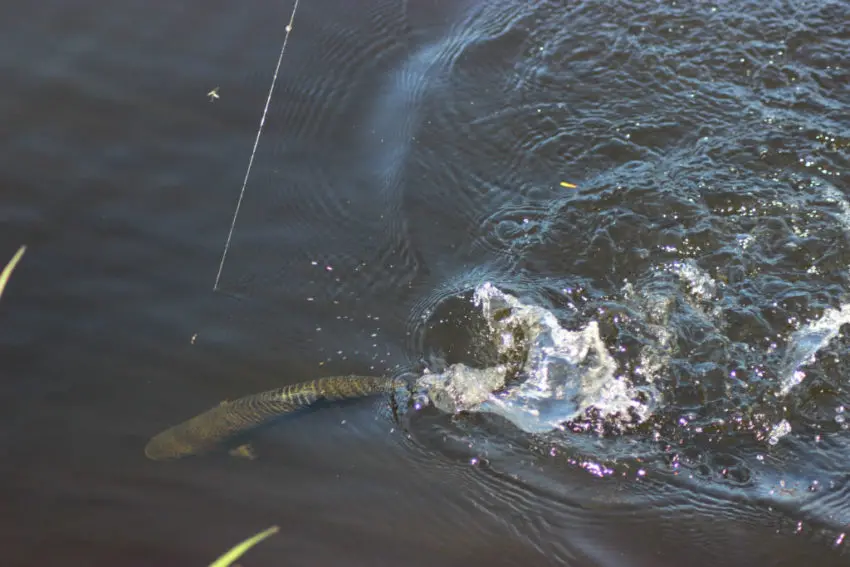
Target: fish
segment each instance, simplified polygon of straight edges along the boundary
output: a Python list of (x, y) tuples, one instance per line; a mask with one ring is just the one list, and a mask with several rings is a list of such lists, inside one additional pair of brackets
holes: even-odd
[(199, 455), (210, 452), (230, 440), (285, 415), (311, 406), (320, 401), (340, 401), (367, 397), (394, 391), (399, 385), (399, 379), (382, 376), (345, 375), (324, 377), (246, 396), (232, 401), (226, 401), (190, 419), (168, 428), (152, 437), (143, 449), (147, 458), (154, 461), (172, 460), (192, 455)]

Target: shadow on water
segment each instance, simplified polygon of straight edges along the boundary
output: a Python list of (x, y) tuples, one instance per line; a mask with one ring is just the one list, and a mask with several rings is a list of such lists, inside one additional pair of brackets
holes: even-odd
[[(613, 1), (301, 1), (219, 292), (210, 291), (291, 6), (188, 1), (160, 5), (124, 0), (110, 4), (50, 2), (4, 8), (0, 140), (0, 257), (10, 257), (22, 242), (29, 246), (0, 303), (4, 378), (0, 383), (0, 546), (9, 565), (204, 565), (243, 538), (275, 523), (282, 530), (241, 560), (244, 565), (652, 565), (846, 565), (848, 520), (848, 340), (840, 333), (850, 284), (846, 171), (850, 162), (848, 3), (775, 0), (734, 5)], [(330, 405), (253, 434), (256, 461), (218, 454), (166, 463), (146, 461), (142, 449), (152, 434), (227, 399), (326, 375), (388, 373), (441, 359), (476, 359), (474, 311), (462, 296), (486, 280), (550, 310), (571, 330), (595, 321), (623, 377), (661, 392), (659, 410), (640, 430), (596, 432), (592, 416), (557, 436), (527, 435), (492, 415), (451, 417), (423, 408), (395, 424), (384, 399)]]

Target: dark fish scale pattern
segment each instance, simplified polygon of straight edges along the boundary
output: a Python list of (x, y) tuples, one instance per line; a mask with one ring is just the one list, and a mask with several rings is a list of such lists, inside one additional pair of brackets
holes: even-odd
[(243, 397), (239, 399), (225, 402), (154, 436), (145, 447), (145, 455), (152, 460), (164, 460), (205, 453), (219, 446), (224, 442), (283, 415), (308, 407), (321, 400), (336, 401), (365, 397), (391, 391), (395, 382), (392, 378), (352, 375), (325, 377)]

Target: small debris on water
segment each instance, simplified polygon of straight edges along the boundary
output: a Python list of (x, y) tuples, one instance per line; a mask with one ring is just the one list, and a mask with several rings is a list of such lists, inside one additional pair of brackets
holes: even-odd
[(563, 182), (560, 182), (560, 186), (566, 188), (573, 189), (577, 188), (577, 185), (565, 181), (561, 181)]
[(198, 333), (194, 333), (191, 338), (190, 340), (190, 344), (194, 345), (198, 336)]

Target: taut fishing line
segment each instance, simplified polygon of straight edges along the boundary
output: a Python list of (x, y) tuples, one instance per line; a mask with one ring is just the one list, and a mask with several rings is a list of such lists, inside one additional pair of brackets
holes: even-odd
[(272, 96), (279, 73), (283, 57), (293, 25), (299, 1), (295, 0), (289, 22), (285, 29), (285, 35), (277, 62), (273, 77), (259, 125), (239, 196), (235, 209), (220, 263), (214, 286), (212, 291), (217, 291), (227, 253), (229, 249), (238, 214), (242, 203), (252, 166), (269, 108)]

